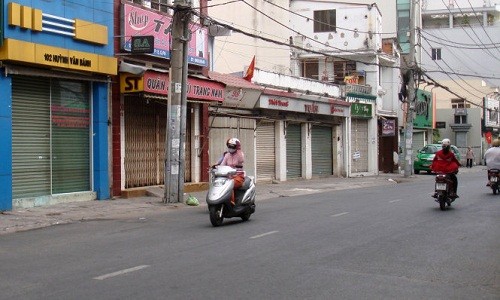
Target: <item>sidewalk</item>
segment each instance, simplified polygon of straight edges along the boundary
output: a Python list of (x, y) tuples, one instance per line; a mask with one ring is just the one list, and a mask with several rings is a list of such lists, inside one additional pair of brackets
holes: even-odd
[[(149, 192), (154, 196), (149, 196), (124, 199), (120, 198), (112, 200), (61, 203), (55, 205), (25, 209), (17, 209), (0, 213), (0, 235), (57, 225), (97, 220), (104, 220), (134, 218), (144, 218), (152, 215), (163, 214), (180, 209), (187, 209), (192, 208), (182, 203), (168, 204), (162, 203), (163, 189), (157, 186)], [(413, 175), (407, 178), (400, 174), (382, 174), (375, 176), (348, 178), (340, 178), (334, 177), (309, 180), (294, 180), (277, 183), (258, 183), (256, 196), (257, 202), (273, 198), (294, 196), (340, 190), (395, 184), (428, 178), (426, 175)], [(189, 193), (196, 197), (202, 206), (206, 205), (205, 199), (206, 191)], [(459, 173), (472, 172), (482, 172), (486, 168), (480, 165), (470, 169), (461, 168)], [(186, 194), (185, 199), (190, 195)]]

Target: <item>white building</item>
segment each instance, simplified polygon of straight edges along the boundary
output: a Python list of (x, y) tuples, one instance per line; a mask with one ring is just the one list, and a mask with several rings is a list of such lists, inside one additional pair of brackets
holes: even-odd
[[(452, 115), (446, 119), (454, 121), (442, 131), (451, 133), (450, 139), (463, 151), (468, 145), (478, 149), (482, 148), (481, 141), (471, 137), (478, 133), (483, 124), (479, 119), (468, 116), (468, 109), (479, 108), (483, 110), (482, 117), (487, 116), (489, 125), (484, 128), (483, 134), (497, 136), (499, 131), (498, 113), (492, 114), (489, 107), (498, 107), (498, 96), (500, 81), (498, 74), (500, 67), (500, 50), (498, 46), (500, 42), (500, 2), (484, 0), (458, 0), (454, 1), (423, 1), (421, 9), (422, 29), (419, 37), (421, 46), (421, 67), (426, 74), (445, 88), (436, 87), (432, 89), (436, 100), (436, 109), (455, 109), (447, 111)], [(445, 121), (438, 118), (437, 122)], [(492, 116), (497, 120), (490, 120)], [(487, 105), (485, 99), (489, 99)]]

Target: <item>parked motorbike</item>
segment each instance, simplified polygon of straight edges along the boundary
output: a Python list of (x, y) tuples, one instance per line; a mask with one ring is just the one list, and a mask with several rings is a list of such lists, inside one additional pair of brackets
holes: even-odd
[(237, 170), (228, 166), (215, 166), (210, 171), (210, 181), (209, 188), (206, 199), (209, 211), (211, 224), (215, 227), (219, 226), (223, 223), (223, 219), (226, 218), (240, 217), (244, 221), (249, 220), (251, 214), (255, 212), (255, 195), (256, 189), (254, 179), (247, 175), (241, 188), (235, 190), (235, 205), (231, 204), (231, 197), (234, 185), (234, 181), (230, 178), (236, 174)]
[(498, 169), (492, 169), (488, 170), (488, 175), (491, 189), (495, 195), (499, 192), (500, 192), (500, 185), (499, 187), (500, 181), (500, 170)]
[(453, 186), (454, 184), (448, 174), (444, 174), (438, 173), (435, 178), (435, 193), (433, 196), (436, 202), (438, 202), (441, 210), (445, 210), (447, 206), (451, 206), (451, 203), (456, 199), (449, 196), (453, 190)]

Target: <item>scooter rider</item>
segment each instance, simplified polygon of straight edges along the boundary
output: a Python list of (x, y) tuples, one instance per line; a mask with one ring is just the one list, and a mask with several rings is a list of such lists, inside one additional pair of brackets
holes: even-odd
[(487, 186), (491, 185), (489, 179), (490, 181), (489, 170), (492, 169), (500, 169), (500, 139), (494, 139), (492, 143), (492, 147), (487, 150), (484, 155), (485, 161), (488, 171), (488, 181)]
[(458, 173), (458, 168), (462, 165), (456, 158), (454, 154), (451, 150), (451, 144), (450, 140), (446, 138), (441, 141), (442, 149), (437, 152), (436, 153), (431, 166), (431, 170), (437, 173), (443, 173), (447, 174), (452, 181), (454, 186), (450, 195), (451, 198), (456, 198), (460, 197), (457, 194), (458, 180), (455, 174)]
[(222, 161), (220, 163), (221, 166), (229, 166), (233, 168), (237, 169), (237, 173), (233, 176), (234, 186), (233, 191), (231, 197), (231, 204), (235, 205), (235, 195), (234, 191), (238, 189), (243, 185), (245, 178), (245, 174), (243, 170), (244, 157), (244, 153), (241, 149), (241, 145), (240, 141), (236, 138), (231, 138), (226, 141), (227, 151), (223, 157)]

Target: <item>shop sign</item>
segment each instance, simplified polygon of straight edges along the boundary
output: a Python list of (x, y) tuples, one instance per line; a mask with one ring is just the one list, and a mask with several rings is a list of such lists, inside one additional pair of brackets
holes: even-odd
[(6, 39), (3, 49), (0, 53), (0, 60), (9, 60), (60, 68), (114, 75), (116, 72), (116, 58), (103, 56), (91, 53), (71, 50), (67, 49), (36, 44), (10, 39)]
[(132, 36), (131, 52), (134, 53), (153, 53), (154, 51), (154, 36), (134, 36), (133, 38)]
[(352, 103), (351, 106), (351, 115), (352, 117), (371, 118), (372, 116), (372, 106), (371, 104), (363, 103)]
[(120, 92), (123, 93), (131, 93), (144, 91), (143, 82), (143, 78), (142, 76), (138, 76), (131, 74), (125, 73), (121, 73), (120, 76)]
[(430, 92), (418, 89), (416, 94), (415, 113), (416, 115), (413, 124), (414, 127), (419, 128), (429, 128), (429, 129), (433, 127), (432, 101), (432, 95)]
[[(143, 92), (164, 95), (168, 95), (170, 81), (168, 74), (153, 72), (146, 72), (143, 77), (137, 76), (130, 74), (121, 74), (121, 93)], [(219, 101), (224, 101), (224, 86), (220, 83), (193, 78), (188, 78), (188, 83), (186, 87), (187, 91), (187, 98), (192, 99)]]
[(395, 136), (395, 120), (391, 119), (389, 120), (382, 120), (382, 136)]
[[(122, 44), (123, 49), (127, 51), (132, 51), (132, 37), (144, 35), (144, 33), (151, 34), (154, 38), (154, 49), (151, 55), (163, 58), (170, 59), (170, 52), (172, 21), (172, 17), (144, 9), (128, 4), (124, 4), (123, 9), (123, 20), (122, 29), (123, 33)], [(191, 38), (188, 43), (188, 63), (201, 66), (208, 66), (208, 29), (201, 26), (200, 24), (190, 23), (189, 30), (191, 33)]]
[(435, 126), (435, 128), (440, 129), (445, 129), (446, 127), (446, 122), (438, 121), (436, 121)]
[(484, 99), (484, 118), (485, 126), (488, 127), (494, 127), (496, 128), (500, 127), (500, 117), (499, 119), (500, 102), (498, 98), (492, 97), (487, 97), (485, 98)]
[(258, 103), (258, 107), (263, 108), (287, 111), (300, 112), (304, 113), (313, 114), (329, 115), (347, 117), (349, 114), (349, 106), (347, 105), (344, 106), (335, 101), (313, 101), (301, 99), (296, 99), (277, 96), (265, 95), (261, 95), (260, 99)]

